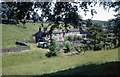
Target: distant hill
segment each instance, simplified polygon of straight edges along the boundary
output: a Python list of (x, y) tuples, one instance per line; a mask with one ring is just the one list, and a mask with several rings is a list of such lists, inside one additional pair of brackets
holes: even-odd
[(109, 26), (109, 22), (107, 21), (96, 20), (92, 20), (92, 22), (96, 22), (100, 23), (103, 27), (105, 27)]

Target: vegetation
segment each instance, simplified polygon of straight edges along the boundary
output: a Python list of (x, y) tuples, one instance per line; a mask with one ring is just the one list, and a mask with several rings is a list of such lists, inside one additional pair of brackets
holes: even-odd
[[(42, 26), (38, 23), (37, 22), (34, 26), (33, 23), (26, 23), (26, 28), (22, 27), (21, 24), (16, 25), (4, 24), (0, 25), (1, 28), (2, 26), (2, 47), (5, 48), (16, 47), (15, 43), (17, 39), (20, 40), (33, 40), (33, 39), (32, 35), (36, 33), (38, 31), (39, 27), (40, 26)], [(48, 24), (43, 25), (45, 26)]]
[[(100, 64), (108, 62), (116, 61), (120, 61), (118, 59), (118, 48), (116, 48), (120, 46), (120, 26), (119, 28), (120, 23), (119, 19), (119, 13), (116, 17), (118, 18), (112, 21), (116, 24), (115, 25), (113, 32), (115, 33), (115, 40), (114, 38), (112, 42), (110, 42), (107, 37), (107, 32), (103, 30), (103, 28), (100, 24), (96, 23), (91, 24), (93, 23), (90, 22), (92, 18), (88, 20), (87, 27), (87, 31), (90, 32), (89, 39), (90, 43), (87, 44), (87, 40), (81, 39), (81, 37), (75, 35), (66, 37), (67, 42), (65, 42), (65, 53), (60, 52), (60, 56), (56, 57), (52, 57), (51, 56), (57, 56), (59, 51), (60, 51), (60, 47), (57, 43), (53, 38), (52, 36), (53, 30), (58, 29), (64, 29), (65, 31), (69, 31), (69, 28), (71, 24), (74, 28), (78, 28), (81, 29), (85, 27), (83, 26), (84, 22), (81, 17), (78, 13), (78, 8), (79, 8), (85, 12), (85, 16), (88, 11), (91, 12), (92, 17), (94, 16), (93, 15), (98, 13), (93, 9), (89, 9), (88, 6), (92, 7), (96, 5), (98, 3), (94, 1), (90, 2), (61, 2), (23, 2), (3, 2), (5, 1), (1, 2), (2, 6), (2, 11), (1, 13), (2, 17), (2, 21), (7, 21), (7, 24), (11, 24), (8, 22), (12, 20), (16, 21), (16, 25), (9, 25), (3, 24), (2, 27), (3, 32), (2, 35), (3, 48), (5, 48), (16, 47), (15, 42), (17, 40), (31, 40), (33, 39), (32, 35), (38, 31), (38, 26), (42, 26), (44, 33), (49, 35), (50, 37), (50, 42), (49, 49), (44, 49), (36, 48), (38, 47), (34, 44), (28, 44), (32, 47), (30, 48), (32, 49), (24, 51), (16, 53), (17, 52), (7, 53), (3, 53), (2, 57), (3, 69), (3, 75), (41, 75), (43, 74), (56, 72), (61, 70), (65, 70), (69, 68), (73, 68), (84, 65), (93, 64)], [(77, 47), (73, 45), (72, 42), (77, 40), (82, 40), (86, 42), (86, 44), (82, 44), (79, 48), (80, 48), (80, 52), (85, 51), (87, 51), (85, 53), (81, 53), (77, 55), (71, 56), (65, 54), (74, 54), (70, 52), (76, 50), (73, 50)], [(113, 7), (115, 9), (115, 13), (119, 11), (119, 7), (120, 1), (118, 2), (108, 2), (104, 1), (106, 2), (99, 2), (100, 5), (103, 5), (104, 9)], [(116, 49), (107, 50), (102, 50), (102, 49), (102, 48), (106, 49), (109, 44), (110, 43), (114, 43)], [(43, 25), (44, 17), (48, 19), (44, 22), (49, 22), (51, 23), (47, 24), (48, 26)], [(33, 20), (34, 24), (28, 23), (26, 25), (26, 20)], [(38, 9), (41, 9), (41, 17), (39, 17), (38, 12), (37, 14)], [(101, 51), (96, 52), (90, 52), (91, 48), (95, 51), (100, 49)], [(43, 21), (38, 24), (34, 23), (37, 21)], [(50, 57), (52, 58), (46, 58)], [(53, 5), (54, 7), (51, 6)], [(20, 24), (22, 23), (23, 25)]]
[(72, 47), (70, 42), (68, 41), (66, 41), (64, 46), (65, 48), (64, 49), (65, 51), (63, 52), (67, 53), (71, 51)]
[(70, 68), (73, 68), (79, 66), (90, 64), (99, 64), (108, 62), (117, 61), (118, 61), (118, 48), (116, 49), (108, 50), (104, 50), (96, 52), (85, 52), (83, 55), (82, 53), (78, 55), (70, 56), (62, 56), (62, 53), (61, 56), (55, 57), (47, 58), (43, 55), (45, 55), (47, 51), (48, 50), (44, 49), (37, 48), (35, 44), (31, 44), (33, 45), (29, 45), (31, 46), (31, 50), (28, 51), (28, 50), (21, 52), (7, 53), (3, 53), (2, 57), (2, 61), (3, 69), (2, 67), (3, 72), (2, 70), (3, 75), (39, 75), (43, 74), (50, 73), (58, 71), (63, 70)]
[(52, 39), (49, 46), (49, 52), (46, 53), (46, 56), (49, 57), (53, 56), (57, 56), (58, 52), (60, 51), (60, 47), (58, 43), (53, 39)]
[(108, 35), (107, 29), (106, 31), (105, 31), (102, 26), (103, 25), (99, 25), (101, 24), (94, 22), (96, 23), (92, 23), (94, 24), (87, 28), (87, 31), (90, 32), (89, 37), (88, 39), (92, 42), (88, 45), (93, 45), (93, 48), (91, 48), (95, 51), (96, 50), (101, 50), (103, 47), (105, 50), (108, 45), (109, 47), (109, 43), (113, 43), (108, 41), (109, 40)]
[(71, 41), (82, 40), (82, 37), (78, 35), (69, 35), (64, 37), (65, 41)]
[[(119, 18), (120, 20), (119, 14), (115, 15), (116, 18), (114, 19), (112, 19), (108, 21), (110, 26), (109, 27), (109, 28), (112, 27), (110, 30), (115, 34), (114, 38), (114, 42), (113, 42), (115, 46), (115, 47), (119, 47), (120, 46), (120, 29), (119, 24), (120, 26), (120, 22)], [(116, 44), (118, 40), (119, 43), (117, 44)]]

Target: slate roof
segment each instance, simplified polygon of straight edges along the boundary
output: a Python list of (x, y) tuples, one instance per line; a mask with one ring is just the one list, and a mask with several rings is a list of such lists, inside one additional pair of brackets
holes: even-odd
[[(74, 29), (70, 29), (67, 33), (74, 32), (80, 32), (80, 34), (89, 34), (89, 32), (87, 32), (81, 29), (81, 30)], [(53, 34), (59, 34), (63, 33), (63, 31), (53, 31)]]
[(38, 37), (42, 37), (43, 33), (42, 31), (38, 31), (38, 32), (33, 35), (33, 36)]

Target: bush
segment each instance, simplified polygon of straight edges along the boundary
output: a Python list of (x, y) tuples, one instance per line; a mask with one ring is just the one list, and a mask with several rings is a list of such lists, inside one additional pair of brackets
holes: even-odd
[(73, 41), (74, 36), (72, 35), (67, 36), (65, 37), (65, 41)]
[(90, 46), (86, 44), (82, 45), (80, 47), (81, 52), (86, 52), (84, 51), (90, 50)]
[(74, 41), (79, 40), (77, 38), (79, 37), (76, 35), (74, 35), (73, 38)]
[(65, 37), (65, 41), (72, 41), (81, 40), (82, 38), (78, 35), (70, 35)]
[(67, 53), (71, 51), (72, 50), (74, 50), (74, 44), (72, 44), (68, 41), (66, 41), (65, 44), (64, 52)]
[(48, 57), (54, 56), (57, 56), (57, 53), (53, 52), (49, 51), (51, 52), (48, 52), (44, 55)]
[(49, 46), (49, 52), (47, 53), (46, 54), (47, 57), (56, 56), (57, 56), (57, 55), (60, 50), (61, 49), (59, 44), (53, 39), (52, 38)]
[(78, 36), (77, 35), (77, 40), (82, 40), (82, 37)]

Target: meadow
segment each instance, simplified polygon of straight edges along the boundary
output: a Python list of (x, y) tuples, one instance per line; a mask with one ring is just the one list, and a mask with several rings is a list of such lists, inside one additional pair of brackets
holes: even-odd
[(30, 50), (26, 50), (21, 52), (19, 52), (3, 53), (2, 58), (2, 74), (5, 75), (41, 75), (45, 74), (52, 73), (59, 71), (68, 69), (73, 68), (84, 65), (95, 64), (100, 65), (98, 64), (102, 64), (108, 62), (114, 62), (119, 61), (118, 58), (118, 48), (116, 49), (108, 50), (104, 50), (95, 52), (91, 51), (85, 52), (84, 54), (82, 53), (78, 54), (80, 55), (68, 56), (60, 55), (56, 57), (53, 57), (49, 58), (45, 57), (45, 53), (47, 52), (47, 49), (43, 49), (37, 48), (35, 44), (32, 44)]
[(38, 26), (39, 28), (40, 24), (33, 25), (32, 23), (27, 23), (26, 26), (26, 28), (20, 25), (23, 25), (21, 24), (15, 25), (11, 24), (13, 25), (9, 24), (4, 24), (0, 25), (2, 26), (2, 48), (5, 48), (16, 47), (15, 43), (17, 39), (18, 40), (28, 40), (32, 39), (32, 35), (36, 33), (38, 30)]

